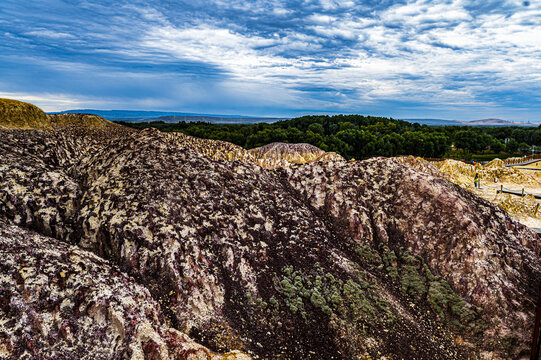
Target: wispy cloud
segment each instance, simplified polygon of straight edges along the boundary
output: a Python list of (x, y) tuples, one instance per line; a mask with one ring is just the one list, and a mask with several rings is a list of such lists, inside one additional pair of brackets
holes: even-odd
[(66, 109), (84, 108), (88, 105), (91, 106), (102, 105), (104, 101), (107, 103), (106, 99), (77, 98), (70, 94), (54, 94), (48, 93), (6, 92), (0, 92), (0, 98), (9, 98), (32, 103), (40, 107), (45, 111), (55, 112), (59, 106)]
[(38, 29), (40, 30), (35, 30), (25, 33), (25, 35), (30, 36), (42, 37), (46, 38), (57, 39), (67, 39), (76, 37), (74, 35), (62, 32), (57, 32), (46, 29)]

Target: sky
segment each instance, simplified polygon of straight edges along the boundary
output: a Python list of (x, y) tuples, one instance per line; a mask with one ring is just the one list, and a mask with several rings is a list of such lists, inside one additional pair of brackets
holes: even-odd
[(0, 96), (34, 103), (47, 111), (75, 109), (124, 109), (287, 117), (308, 114), (354, 113), (401, 118), (434, 118), (468, 120), (487, 118), (541, 122), (541, 0), (432, 0), (369, 0), (363, 1), (341, 0), (208, 0), (204, 1), (86, 0), (1, 0), (0, 5)]

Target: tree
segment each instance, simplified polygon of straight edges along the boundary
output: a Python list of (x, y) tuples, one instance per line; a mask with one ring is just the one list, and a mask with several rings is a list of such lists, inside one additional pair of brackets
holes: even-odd
[(496, 139), (494, 139), (494, 140), (490, 146), (492, 151), (496, 153), (499, 153), (504, 151), (505, 149), (505, 144), (502, 142)]
[(323, 125), (319, 123), (313, 123), (308, 126), (308, 130), (313, 132), (314, 133), (322, 135), (326, 134), (325, 133), (325, 131)]
[(513, 138), (510, 138), (507, 143), (506, 146), (506, 151), (512, 153), (516, 152), (517, 151), (519, 147), (519, 143)]
[(518, 145), (518, 149), (522, 152), (528, 153), (527, 152), (531, 151), (531, 146), (526, 143), (523, 142)]

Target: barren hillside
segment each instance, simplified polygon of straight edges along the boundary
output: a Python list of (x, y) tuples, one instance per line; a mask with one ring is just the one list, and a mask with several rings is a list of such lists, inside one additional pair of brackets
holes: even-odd
[(414, 160), (376, 158), (364, 161), (317, 161), (268, 170), (253, 161), (254, 156), (230, 144), (171, 136), (152, 129), (136, 132), (117, 126), (81, 127), (75, 116), (73, 124), (51, 125), (47, 130), (0, 129), (0, 249), (5, 255), (0, 271), (0, 354), (8, 358), (35, 359), (51, 358), (148, 359), (281, 359), (512, 359), (528, 356), (538, 286), (541, 276), (540, 239), (498, 207), (437, 175), (438, 169)]

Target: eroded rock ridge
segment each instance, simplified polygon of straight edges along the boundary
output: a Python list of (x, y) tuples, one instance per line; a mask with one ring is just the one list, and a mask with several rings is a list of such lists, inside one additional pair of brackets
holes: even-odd
[(412, 160), (377, 158), (365, 161), (309, 161), (303, 165), (290, 164), (271, 170), (259, 166), (254, 155), (225, 142), (209, 142), (201, 151), (201, 140), (162, 133), (152, 129), (136, 132), (111, 124), (80, 126), (77, 117), (60, 119), (47, 130), (0, 129), (0, 250), (4, 256), (0, 269), (0, 355), (8, 358), (197, 359), (219, 358), (302, 359), (493, 359), (519, 358), (528, 354), (541, 266), (539, 258), (540, 238), (495, 206), (442, 178), (435, 167)]

